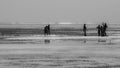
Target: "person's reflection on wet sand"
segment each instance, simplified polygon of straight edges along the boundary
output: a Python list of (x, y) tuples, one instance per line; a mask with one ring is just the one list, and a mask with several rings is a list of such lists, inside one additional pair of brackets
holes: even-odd
[(50, 42), (50, 40), (49, 39), (45, 39), (44, 42), (45, 44), (49, 44)]
[(98, 43), (106, 43), (107, 41), (108, 40), (98, 39)]
[(88, 41), (85, 39), (84, 38), (83, 43), (86, 43)]

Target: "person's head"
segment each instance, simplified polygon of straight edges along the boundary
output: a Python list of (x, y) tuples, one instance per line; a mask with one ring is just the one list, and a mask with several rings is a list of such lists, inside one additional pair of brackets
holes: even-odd
[(50, 26), (50, 24), (47, 25)]
[(98, 26), (99, 27), (101, 27), (100, 23)]
[(107, 25), (107, 23), (104, 24)]

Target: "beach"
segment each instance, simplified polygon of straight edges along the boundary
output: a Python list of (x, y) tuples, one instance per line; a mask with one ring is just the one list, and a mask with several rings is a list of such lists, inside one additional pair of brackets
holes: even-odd
[(120, 68), (120, 0), (0, 0), (0, 68)]
[(51, 34), (49, 35), (44, 35), (43, 28), (32, 28), (28, 27), (26, 28), (21, 27), (21, 28), (15, 26), (15, 28), (12, 27), (12, 26), (8, 28), (2, 28), (0, 29), (1, 33), (0, 40), (0, 68), (119, 68), (120, 66), (120, 62), (119, 57), (120, 59), (120, 52), (119, 54), (120, 48), (119, 43), (120, 45), (120, 39), (119, 26), (114, 25), (110, 25), (106, 32), (107, 34), (107, 36), (97, 36), (97, 30), (95, 26), (96, 25), (89, 25), (87, 31), (87, 36), (83, 36), (83, 32), (82, 27), (80, 28), (81, 25), (77, 25), (76, 27), (76, 24), (72, 25), (67, 25), (67, 27), (64, 25), (55, 26), (54, 24), (52, 25), (51, 26)]

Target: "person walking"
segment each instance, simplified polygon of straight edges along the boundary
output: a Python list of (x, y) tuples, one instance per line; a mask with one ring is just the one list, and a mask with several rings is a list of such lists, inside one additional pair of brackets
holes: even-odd
[(84, 36), (87, 36), (86, 32), (87, 30), (86, 24), (83, 25), (83, 30)]

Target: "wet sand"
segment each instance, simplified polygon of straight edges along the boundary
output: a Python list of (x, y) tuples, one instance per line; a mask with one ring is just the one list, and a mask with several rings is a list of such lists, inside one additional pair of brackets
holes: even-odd
[[(11, 43), (11, 41), (6, 41), (5, 40), (3, 45), (1, 42), (0, 47), (0, 68), (119, 68), (120, 66), (120, 49), (119, 42), (108, 43), (104, 41), (98, 42), (98, 40), (90, 41), (89, 40), (85, 42), (85, 40), (81, 40), (75, 39), (77, 40), (46, 40), (48, 41), (43, 40), (39, 40), (33, 41), (36, 43), (32, 43), (29, 41), (25, 41), (28, 43), (22, 43), (22, 41), (15, 41), (18, 43)], [(6, 45), (5, 42), (7, 43)]]

